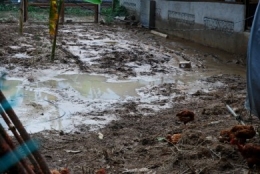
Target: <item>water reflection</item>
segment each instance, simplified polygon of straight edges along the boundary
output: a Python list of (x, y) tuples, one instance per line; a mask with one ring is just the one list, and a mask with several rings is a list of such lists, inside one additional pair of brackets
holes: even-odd
[(107, 78), (103, 76), (96, 76), (84, 74), (79, 74), (81, 75), (60, 75), (55, 78), (64, 79), (59, 81), (55, 80), (51, 80), (43, 82), (42, 82), (38, 85), (41, 87), (46, 87), (60, 89), (67, 89), (72, 88), (79, 92), (81, 95), (89, 99), (117, 99), (124, 98), (128, 96), (138, 96), (135, 89), (143, 86), (145, 85), (138, 81), (132, 82), (114, 82), (116, 83), (107, 82)]

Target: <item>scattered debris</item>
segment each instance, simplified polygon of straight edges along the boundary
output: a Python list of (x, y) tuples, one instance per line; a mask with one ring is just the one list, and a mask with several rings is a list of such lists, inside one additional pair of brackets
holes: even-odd
[(182, 68), (191, 68), (191, 62), (189, 61), (182, 61), (179, 63), (179, 67)]
[(82, 152), (79, 150), (63, 150), (66, 151), (68, 153), (74, 153), (74, 154)]
[(139, 168), (141, 169), (136, 168), (134, 169), (127, 169), (121, 173), (136, 173), (145, 172), (149, 172), (152, 171), (147, 168)]
[(98, 138), (101, 139), (105, 138), (104, 137), (104, 135), (103, 134), (99, 132), (98, 134)]
[(151, 30), (151, 33), (162, 37), (167, 38), (168, 36), (168, 35), (154, 30)]

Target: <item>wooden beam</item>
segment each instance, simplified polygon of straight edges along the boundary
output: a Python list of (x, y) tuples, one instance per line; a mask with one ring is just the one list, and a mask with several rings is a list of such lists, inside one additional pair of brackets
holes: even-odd
[(64, 16), (65, 12), (65, 5), (63, 4), (65, 4), (64, 0), (63, 1), (62, 3), (61, 6), (62, 4), (61, 9), (61, 15), (60, 13), (61, 17), (60, 20), (62, 21), (60, 21), (63, 26), (65, 18)]
[(25, 23), (28, 19), (28, 0), (24, 0), (23, 8), (24, 12), (24, 21)]
[(94, 17), (94, 22), (97, 23), (98, 23), (99, 9), (99, 5), (95, 5), (94, 12), (95, 16)]
[[(78, 4), (72, 3), (64, 3), (64, 5), (65, 7), (70, 6), (80, 6), (93, 7), (93, 9), (96, 5), (95, 4), (85, 3), (76, 3)], [(29, 3), (29, 5), (34, 6), (48, 6), (51, 4), (47, 3)]]

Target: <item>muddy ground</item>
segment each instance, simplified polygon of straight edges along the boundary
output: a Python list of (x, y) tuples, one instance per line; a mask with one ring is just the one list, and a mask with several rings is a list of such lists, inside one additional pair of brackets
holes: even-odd
[[(106, 126), (91, 132), (89, 127), (84, 125), (78, 125), (76, 130), (70, 132), (54, 130), (48, 130), (30, 135), (40, 142), (40, 152), (45, 158), (51, 170), (66, 167), (73, 173), (92, 173), (101, 168), (112, 174), (122, 173), (131, 174), (137, 173), (158, 174), (170, 174), (199, 173), (203, 174), (232, 173), (248, 173), (248, 168), (246, 162), (234, 147), (227, 143), (219, 142), (218, 137), (221, 130), (232, 127), (238, 123), (226, 108), (226, 104), (230, 105), (244, 120), (248, 124), (252, 123), (256, 128), (260, 122), (254, 116), (251, 121), (248, 113), (244, 107), (246, 92), (246, 85), (245, 76), (236, 75), (231, 73), (227, 74), (219, 73), (200, 78), (194, 85), (195, 90), (185, 85), (178, 86), (174, 83), (165, 83), (140, 89), (140, 93), (161, 97), (161, 99), (148, 101), (136, 100), (115, 103), (112, 107), (94, 114), (98, 115), (95, 119), (101, 119), (100, 115), (113, 114), (118, 119), (111, 122)], [(137, 76), (132, 65), (147, 64), (151, 67), (150, 71), (139, 71), (140, 75), (151, 76), (155, 74), (178, 73), (184, 72), (191, 76), (195, 71), (211, 72), (210, 68), (203, 63), (207, 59), (214, 58), (229, 65), (245, 68), (245, 56), (230, 54), (231, 59), (227, 60), (217, 51), (209, 54), (206, 47), (198, 46), (194, 48), (192, 43), (185, 41), (181, 44), (170, 44), (171, 40), (181, 40), (177, 38), (164, 39), (153, 35), (146, 29), (119, 25), (106, 26), (90, 24), (86, 27), (90, 30), (96, 30), (101, 34), (97, 37), (102, 37), (103, 31), (113, 34), (120, 32), (128, 33), (124, 36), (137, 44), (141, 42), (154, 48), (150, 50), (136, 49), (122, 52), (116, 51), (108, 53), (104, 52), (101, 58), (94, 60), (95, 64), (84, 63), (79, 57), (75, 55), (66, 48), (66, 34), (61, 34), (58, 40), (58, 48), (56, 54), (56, 60), (51, 64), (50, 59), (50, 42), (47, 27), (43, 25), (29, 24), (25, 26), (25, 33), (22, 37), (17, 34), (17, 24), (10, 23), (6, 24), (2, 23), (0, 37), (0, 63), (8, 72), (10, 77), (23, 77), (30, 81), (35, 80), (31, 72), (35, 70), (41, 70), (56, 67), (66, 70), (79, 68), (81, 72), (90, 72), (100, 74), (106, 74), (116, 76), (119, 80)], [(186, 128), (175, 116), (179, 111), (186, 108), (195, 113), (195, 121), (188, 123)], [(192, 68), (184, 70), (177, 67), (166, 66), (172, 58), (172, 54), (192, 62)], [(168, 143), (165, 139), (166, 134), (182, 133), (182, 137), (178, 143), (174, 145)], [(28, 49), (25, 44), (19, 50), (11, 49), (11, 45), (18, 45), (25, 42), (38, 49)], [(23, 52), (32, 57), (25, 59), (10, 57), (18, 52)], [(168, 105), (172, 106), (157, 110), (141, 106), (152, 104), (160, 106)], [(260, 144), (258, 136), (248, 141)], [(65, 28), (73, 30), (74, 25), (68, 24)], [(159, 52), (165, 56), (159, 58), (155, 56)], [(258, 173), (258, 169), (254, 168), (253, 172)], [(193, 56), (185, 53), (194, 52)], [(85, 117), (84, 113), (78, 113)]]

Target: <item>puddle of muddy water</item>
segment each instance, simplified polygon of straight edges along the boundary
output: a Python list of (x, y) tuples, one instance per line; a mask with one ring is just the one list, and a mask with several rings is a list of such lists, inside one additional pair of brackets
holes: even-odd
[(137, 89), (145, 85), (137, 81), (129, 82), (107, 82), (107, 78), (103, 76), (98, 76), (83, 74), (74, 74), (72, 75), (60, 75), (55, 77), (62, 80), (56, 81), (58, 80), (51, 80), (39, 83), (39, 87), (46, 87), (60, 89), (72, 88), (79, 92), (80, 94), (88, 99), (97, 99), (108, 100), (123, 99), (128, 96), (132, 96), (135, 97), (139, 95), (135, 92), (136, 87)]
[[(96, 116), (92, 118), (90, 114), (88, 117), (74, 113), (89, 113), (109, 107), (111, 107), (111, 103), (121, 100), (122, 101), (128, 97), (142, 97), (137, 94), (137, 89), (149, 85), (157, 85), (165, 83), (175, 83), (176, 88), (180, 85), (188, 85), (193, 84), (192, 89), (193, 87), (194, 92), (202, 86), (195, 81), (204, 76), (200, 74), (190, 76), (186, 75), (165, 75), (162, 77), (149, 77), (141, 79), (136, 79), (129, 81), (118, 81), (108, 80), (106, 77), (102, 76), (83, 74), (62, 74), (64, 75), (59, 75), (50, 80), (25, 84), (21, 81), (17, 80), (8, 80), (4, 82), (4, 88), (3, 92), (9, 101), (16, 103), (14, 109), (20, 117), (28, 132), (38, 132), (46, 129), (65, 130), (65, 129), (69, 131), (74, 129), (76, 125), (80, 124), (91, 125), (100, 125), (107, 124), (114, 116), (102, 116), (102, 120), (95, 120)], [(69, 101), (64, 101), (64, 100), (60, 93), (54, 93), (57, 89), (64, 95), (68, 94), (81, 100), (83, 96), (84, 102), (80, 104)], [(86, 103), (91, 103), (86, 107)], [(1, 124), (4, 121), (0, 119)]]
[[(170, 78), (162, 78), (154, 79), (125, 81), (121, 82), (110, 80), (103, 76), (90, 75), (86, 74), (68, 74), (64, 75), (59, 75), (50, 80), (39, 82), (27, 83), (23, 83), (23, 81), (15, 80), (6, 80), (3, 85), (4, 87), (3, 92), (9, 101), (14, 104), (14, 109), (28, 132), (36, 132), (48, 129), (65, 130), (63, 129), (72, 130), (74, 126), (79, 124), (94, 125), (105, 124), (114, 116), (102, 116), (102, 120), (95, 120), (95, 117), (91, 118), (91, 114), (87, 117), (75, 113), (86, 113), (104, 109), (106, 107), (110, 107), (110, 104), (119, 100), (122, 101), (128, 97), (141, 97), (137, 94), (136, 89), (148, 85), (157, 85), (162, 83), (173, 82)], [(81, 100), (83, 96), (83, 103), (72, 103), (69, 98), (65, 99), (61, 95), (67, 95), (76, 97), (76, 100)], [(56, 89), (60, 92), (55, 93)], [(1, 124), (4, 120), (0, 120)]]

